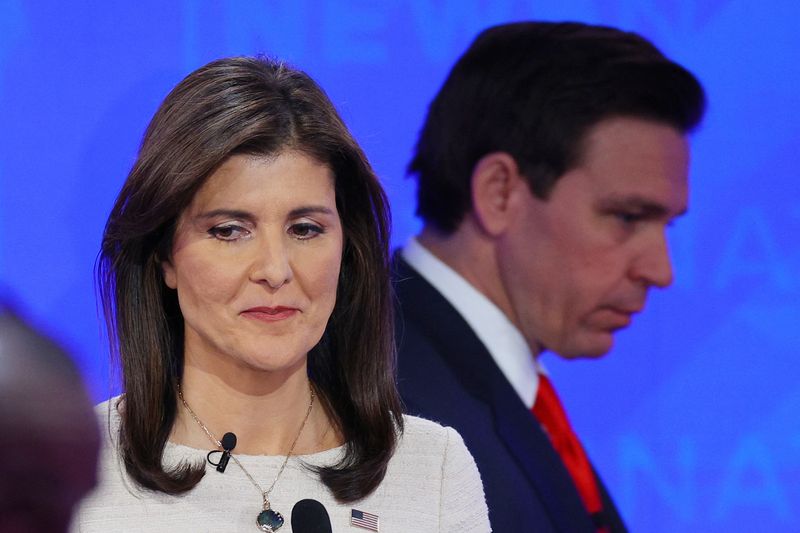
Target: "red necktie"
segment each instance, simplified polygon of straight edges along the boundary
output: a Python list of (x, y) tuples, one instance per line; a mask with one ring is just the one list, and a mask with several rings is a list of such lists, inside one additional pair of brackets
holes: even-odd
[[(544, 374), (539, 374), (539, 382), (537, 394), (532, 411), (534, 415), (546, 431), (555, 449), (561, 458), (573, 480), (585, 507), (591, 516), (602, 512), (602, 502), (596, 480), (587, 456), (577, 437), (571, 427), (561, 403), (549, 379)], [(608, 531), (603, 527), (599, 527), (597, 532)]]

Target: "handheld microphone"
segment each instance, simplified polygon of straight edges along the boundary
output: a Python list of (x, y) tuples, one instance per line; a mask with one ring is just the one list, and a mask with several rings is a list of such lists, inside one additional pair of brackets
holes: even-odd
[(292, 530), (296, 533), (332, 533), (332, 528), (329, 516), (324, 506), (318, 501), (311, 499), (305, 499), (296, 503), (292, 509), (291, 522)]
[[(218, 472), (224, 472), (230, 459), (231, 451), (235, 448), (237, 441), (235, 434), (231, 432), (226, 432), (221, 441), (221, 445), (224, 451), (220, 452), (219, 450), (213, 450), (207, 454), (207, 460), (211, 465), (215, 466)], [(215, 453), (222, 453), (221, 457), (218, 463), (212, 462), (211, 455)]]

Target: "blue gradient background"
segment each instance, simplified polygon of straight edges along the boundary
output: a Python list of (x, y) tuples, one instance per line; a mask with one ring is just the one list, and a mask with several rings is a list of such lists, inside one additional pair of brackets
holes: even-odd
[(479, 30), (493, 23), (530, 18), (604, 23), (641, 32), (699, 76), (708, 90), (710, 106), (706, 122), (693, 139), (691, 213), (677, 224), (671, 235), (677, 278), (674, 288), (653, 295), (647, 310), (602, 361), (567, 363), (545, 356), (575, 425), (634, 531), (800, 531), (800, 370), (791, 351), (800, 345), (800, 185), (795, 158), (800, 147), (800, 101), (800, 2), (737, 0), (565, 0), (561, 1), (397, 0), (312, 0), (232, 2), (201, 0), (118, 2), (1, 1), (0, 8), (0, 283), (31, 321), (52, 334), (74, 353), (97, 401), (116, 392), (95, 302), (92, 271), (105, 218), (132, 162), (147, 121), (170, 88), (195, 67), (220, 56), (264, 52), (284, 58), (311, 73), (328, 92), (372, 160), (393, 202), (395, 246), (401, 244), (420, 227), (413, 215), (414, 186), (404, 171), (428, 103), (454, 61)]

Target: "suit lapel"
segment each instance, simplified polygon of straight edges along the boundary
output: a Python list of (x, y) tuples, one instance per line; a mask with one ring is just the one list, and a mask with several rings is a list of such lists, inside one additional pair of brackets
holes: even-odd
[(469, 326), (447, 300), (396, 253), (395, 262), (395, 288), (402, 308), (403, 320), (412, 321), (436, 347), (438, 352), (468, 392), (489, 406), (494, 414), (495, 431), (530, 482), (532, 487), (546, 507), (556, 530), (568, 532), (593, 531), (593, 527), (569, 475), (548, 439), (528, 409), (521, 401), (486, 349)]

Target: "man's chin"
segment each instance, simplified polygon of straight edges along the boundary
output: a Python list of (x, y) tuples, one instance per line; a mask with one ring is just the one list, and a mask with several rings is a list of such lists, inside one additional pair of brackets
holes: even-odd
[(610, 331), (594, 332), (581, 335), (582, 338), (577, 339), (573, 342), (559, 350), (554, 351), (560, 356), (565, 359), (592, 359), (599, 358), (607, 354), (613, 348), (614, 342), (614, 334)]

